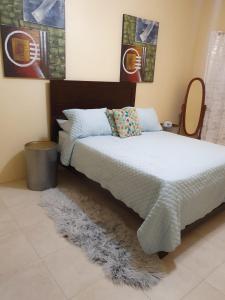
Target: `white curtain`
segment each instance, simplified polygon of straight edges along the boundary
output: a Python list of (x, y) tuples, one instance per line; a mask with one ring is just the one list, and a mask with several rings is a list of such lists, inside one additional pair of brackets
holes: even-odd
[(208, 51), (208, 56), (206, 70), (205, 74), (206, 94), (206, 101), (207, 109), (204, 122), (202, 134), (202, 139), (215, 143), (221, 144), (225, 145), (225, 32), (212, 32), (210, 39)]

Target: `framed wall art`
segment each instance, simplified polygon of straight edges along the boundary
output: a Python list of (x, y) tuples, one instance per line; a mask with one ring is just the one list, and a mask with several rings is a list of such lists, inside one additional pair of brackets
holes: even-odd
[(122, 38), (121, 55), (120, 78), (121, 81), (139, 82), (153, 82), (154, 78), (154, 74), (156, 54), (159, 25), (158, 21), (152, 21), (128, 15), (123, 15), (123, 23)]
[(65, 79), (65, 0), (18, 0), (14, 1), (10, 0), (4, 0), (1, 4), (0, 17), (2, 46), (4, 73), (6, 77), (20, 77), (46, 79)]
[(19, 27), (15, 27), (1, 25), (1, 31), (3, 50), (3, 56), (4, 70), (5, 76), (10, 77), (21, 77), (36, 78), (40, 78), (44, 79), (49, 77), (48, 60), (47, 32), (39, 30), (34, 29), (30, 29)]

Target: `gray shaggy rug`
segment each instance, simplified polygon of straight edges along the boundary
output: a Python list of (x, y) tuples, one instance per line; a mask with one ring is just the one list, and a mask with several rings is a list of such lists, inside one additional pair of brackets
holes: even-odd
[[(83, 187), (83, 192), (81, 187), (77, 187), (73, 184), (69, 186), (64, 182), (63, 187), (52, 189), (42, 193), (41, 202), (41, 206), (46, 208), (49, 216), (55, 221), (57, 231), (72, 243), (85, 251), (90, 261), (101, 265), (107, 277), (117, 284), (125, 284), (136, 288), (145, 289), (149, 288), (156, 284), (163, 275), (162, 263), (156, 255), (149, 256), (144, 253), (140, 247), (137, 239), (136, 232), (140, 221), (137, 217), (133, 215), (107, 192), (97, 187), (86, 179), (80, 183)], [(89, 191), (85, 193), (85, 188)]]

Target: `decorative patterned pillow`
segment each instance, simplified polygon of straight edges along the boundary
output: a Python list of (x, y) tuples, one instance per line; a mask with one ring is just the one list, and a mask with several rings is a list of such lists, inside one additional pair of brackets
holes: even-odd
[(117, 109), (113, 109), (113, 112), (116, 125), (119, 136), (122, 138), (133, 136), (141, 135), (141, 128), (139, 122), (138, 115), (136, 109), (133, 107), (124, 107), (126, 108), (115, 110)]
[(106, 115), (108, 119), (111, 129), (113, 137), (114, 136), (119, 136), (116, 125), (115, 121), (114, 116), (113, 110), (107, 109), (106, 111)]

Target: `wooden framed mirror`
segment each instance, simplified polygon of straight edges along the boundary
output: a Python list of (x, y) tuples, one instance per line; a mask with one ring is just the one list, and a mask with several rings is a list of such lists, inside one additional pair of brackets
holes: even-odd
[(193, 78), (190, 82), (187, 89), (184, 103), (182, 106), (180, 118), (179, 129), (179, 133), (196, 138), (201, 139), (201, 134), (206, 107), (205, 102), (205, 86), (204, 81), (200, 78)]

